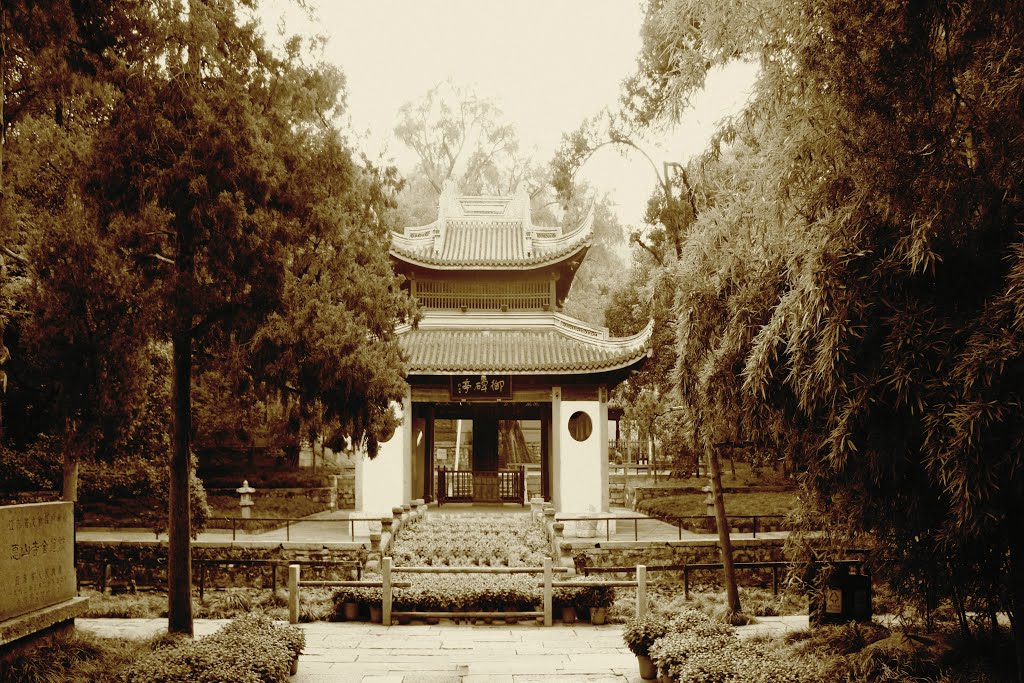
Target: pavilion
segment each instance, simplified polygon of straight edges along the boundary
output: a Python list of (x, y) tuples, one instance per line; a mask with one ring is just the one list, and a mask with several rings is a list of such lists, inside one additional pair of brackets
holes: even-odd
[(522, 502), (526, 496), (541, 495), (563, 513), (608, 512), (608, 393), (648, 357), (653, 322), (635, 336), (610, 338), (608, 330), (562, 314), (561, 305), (592, 242), (593, 212), (572, 231), (532, 225), (529, 196), (522, 190), (512, 196), (458, 196), (446, 182), (435, 222), (393, 234), (390, 252), (393, 264), (423, 311), (420, 323), (399, 329), (400, 344), (408, 357), (407, 392), (400, 408), (401, 426), (380, 448), (376, 459), (360, 458), (356, 473), (356, 507), (365, 514), (390, 514), (391, 507), (418, 498), (436, 502)]

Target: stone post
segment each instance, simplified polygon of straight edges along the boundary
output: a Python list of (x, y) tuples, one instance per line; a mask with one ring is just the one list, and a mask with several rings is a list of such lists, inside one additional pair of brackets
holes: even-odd
[(393, 522), (394, 521), (392, 517), (381, 517), (381, 534), (387, 533), (392, 534)]
[(255, 489), (249, 486), (247, 480), (243, 480), (242, 486), (235, 491), (240, 494), (240, 500), (239, 504), (241, 509), (241, 514), (242, 518), (247, 519), (251, 518), (251, 508), (254, 504), (252, 497), (252, 495), (255, 491)]
[(552, 551), (554, 557), (560, 557), (561, 545), (564, 538), (564, 523), (560, 522), (556, 522), (552, 524)]
[(377, 532), (371, 532), (369, 536), (370, 540), (370, 548), (371, 552), (379, 552), (381, 547), (381, 534)]
[(300, 578), (300, 565), (294, 564), (289, 566), (288, 591), (289, 624), (297, 624), (299, 620), (300, 608), (299, 588)]
[(329, 505), (330, 510), (335, 511), (338, 507), (338, 493), (339, 475), (331, 475), (331, 485)]
[(393, 523), (393, 532), (397, 535), (402, 527), (403, 508), (399, 506), (392, 507)]
[(419, 520), (425, 518), (425, 504), (424, 499), (420, 498), (412, 501), (412, 509), (415, 519)]
[(544, 502), (543, 498), (539, 496), (531, 497), (530, 504), (532, 517), (536, 520), (540, 519), (540, 518), (543, 513)]
[(404, 503), (402, 506), (403, 511), (402, 515), (403, 523), (411, 521), (413, 517), (412, 512), (412, 507), (410, 503)]

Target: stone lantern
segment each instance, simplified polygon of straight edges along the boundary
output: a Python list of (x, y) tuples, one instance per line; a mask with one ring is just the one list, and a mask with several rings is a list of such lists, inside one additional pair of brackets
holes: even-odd
[(713, 518), (716, 514), (715, 507), (715, 500), (710, 486), (706, 486), (701, 489), (706, 495), (704, 501), (706, 508), (706, 515)]
[(706, 494), (705, 497), (704, 502), (706, 506), (706, 523), (707, 527), (710, 532), (715, 532), (717, 528), (716, 512), (715, 505), (715, 500), (710, 486), (706, 486), (701, 489)]
[(243, 480), (242, 486), (235, 491), (240, 494), (240, 500), (239, 504), (241, 508), (241, 517), (248, 520), (251, 516), (251, 509), (254, 504), (252, 496), (256, 489), (250, 487), (247, 480)]

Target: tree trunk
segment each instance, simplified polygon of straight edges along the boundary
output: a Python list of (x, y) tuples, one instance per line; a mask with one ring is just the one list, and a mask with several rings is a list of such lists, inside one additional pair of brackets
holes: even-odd
[(731, 541), (730, 530), (727, 520), (722, 490), (720, 461), (717, 451), (712, 445), (706, 448), (712, 493), (714, 498), (715, 513), (726, 586), (728, 609), (733, 612), (740, 612), (741, 608), (736, 580)]
[(66, 450), (64, 454), (62, 492), (62, 500), (66, 502), (77, 502), (79, 459), (76, 453)]
[(1011, 607), (1011, 625), (1017, 664), (1017, 683), (1024, 683), (1024, 624), (1022, 620), (1024, 616), (1024, 528), (1018, 525), (1011, 532), (1009, 543), (1010, 565), (1010, 575), (1009, 588)]
[(5, 4), (0, 4), (0, 220), (6, 221), (5, 185), (3, 181), (4, 169), (4, 155), (6, 139), (6, 128), (4, 116), (4, 108), (6, 93), (5, 85), (6, 67), (6, 49), (7, 37), (6, 15), (7, 11)]
[(173, 376), (172, 391), (173, 413), (172, 453), (170, 466), (168, 564), (168, 632), (193, 635), (193, 621), (191, 595), (192, 578), (191, 565), (191, 531), (189, 482), (191, 466), (190, 439), (190, 420), (191, 408), (190, 395), (191, 375), (192, 333), (190, 327), (180, 327), (173, 337)]
[(79, 455), (74, 443), (73, 422), (67, 417), (68, 411), (66, 402), (61, 401), (65, 415), (64, 422), (63, 449), (63, 468), (62, 497), (63, 501), (75, 503), (78, 499), (78, 485)]
[(657, 449), (654, 432), (653, 420), (649, 432), (649, 456), (648, 461), (649, 471), (653, 473), (653, 480), (656, 485), (658, 481), (657, 456)]
[(193, 308), (192, 299), (195, 288), (195, 258), (189, 212), (183, 209), (179, 212), (176, 239), (177, 252), (174, 291), (174, 330), (172, 334), (172, 448), (169, 477), (168, 516), (168, 632), (193, 635), (191, 545), (191, 512), (189, 483), (191, 472), (191, 386), (193, 331)]

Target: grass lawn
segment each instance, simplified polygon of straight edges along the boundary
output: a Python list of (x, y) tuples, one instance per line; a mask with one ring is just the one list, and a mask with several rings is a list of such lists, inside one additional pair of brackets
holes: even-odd
[[(252, 517), (262, 517), (279, 519), (292, 518), (301, 518), (327, 509), (325, 504), (302, 497), (296, 496), (285, 498), (270, 496), (261, 497), (257, 494), (254, 498), (254, 505), (252, 509)], [(211, 517), (241, 517), (241, 512), (238, 496), (218, 495), (209, 495), (208, 502), (211, 512)]]
[[(785, 515), (796, 507), (797, 496), (796, 492), (752, 492), (746, 493), (725, 494), (725, 507), (727, 516), (768, 515)], [(643, 500), (638, 506), (638, 510), (650, 515), (669, 520), (694, 516), (706, 516), (705, 494), (684, 494)]]
[(135, 661), (168, 640), (165, 634), (146, 640), (96, 637), (86, 632), (79, 631), (67, 636), (61, 636), (49, 643), (17, 656), (2, 669), (4, 683), (76, 683), (84, 681), (99, 683), (115, 683), (121, 681), (121, 674)]

